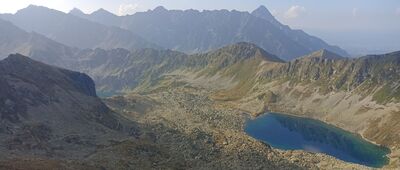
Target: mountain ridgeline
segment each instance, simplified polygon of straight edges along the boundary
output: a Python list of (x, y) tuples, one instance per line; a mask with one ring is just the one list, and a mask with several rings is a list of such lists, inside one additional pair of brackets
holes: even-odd
[(283, 60), (267, 52), (253, 44), (247, 43), (238, 43), (208, 53), (188, 55), (183, 53), (169, 50), (144, 49), (129, 51), (124, 49), (104, 50), (99, 49), (93, 50), (87, 50), (77, 54), (80, 60), (68, 66), (69, 69), (82, 71), (92, 76), (96, 82), (99, 92), (106, 94), (111, 94), (131, 91), (139, 88), (151, 87), (157, 85), (160, 80), (170, 73), (182, 71), (193, 75), (209, 77), (218, 74), (230, 76), (244, 72), (253, 71), (251, 74), (258, 68), (257, 65), (264, 62), (269, 63), (283, 63)]
[[(275, 151), (267, 145), (258, 142), (243, 133), (242, 129), (248, 113), (255, 116), (268, 112), (288, 113), (321, 120), (354, 133), (393, 150), (390, 166), (400, 166), (397, 156), (400, 146), (398, 133), (400, 129), (400, 52), (349, 58), (346, 52), (300, 30), (294, 30), (282, 24), (263, 6), (250, 13), (233, 10), (168, 10), (162, 7), (125, 16), (117, 16), (103, 9), (87, 14), (77, 9), (67, 13), (32, 5), (13, 14), (0, 14), (0, 60), (0, 110), (0, 170), (5, 159), (17, 158), (10, 167), (20, 164), (18, 159), (26, 156), (34, 159), (75, 160), (65, 164), (79, 166), (89, 161), (91, 165), (76, 169), (87, 169), (93, 165), (98, 169), (133, 169), (139, 167), (146, 169), (176, 168), (223, 169), (257, 163), (263, 168), (286, 167), (292, 169), (322, 167), (326, 169), (327, 163), (320, 160), (333, 160), (320, 155), (293, 151)], [(53, 164), (41, 163), (46, 167), (36, 169), (46, 169)]]
[(293, 84), (301, 83), (312, 84), (319, 88), (319, 92), (326, 93), (336, 91), (350, 91), (357, 90), (361, 93), (377, 93), (374, 97), (378, 102), (387, 102), (393, 100), (399, 100), (399, 64), (400, 56), (398, 52), (381, 55), (374, 55), (353, 59), (343, 57), (327, 50), (321, 50), (291, 61), (285, 62), (277, 57), (250, 43), (239, 43), (206, 53), (189, 55), (169, 50), (161, 50), (147, 49), (128, 51), (123, 49), (107, 50), (89, 50), (79, 53), (79, 61), (69, 66), (70, 69), (86, 72), (93, 77), (98, 86), (98, 90), (107, 93), (126, 92), (134, 90), (142, 85), (151, 86), (171, 73), (190, 74), (196, 78), (217, 76), (226, 77), (233, 80), (232, 84), (248, 84), (247, 91), (255, 87), (258, 83), (272, 81), (287, 81)]
[(316, 86), (321, 93), (344, 91), (351, 91), (365, 95), (374, 94), (373, 99), (379, 103), (392, 102), (400, 102), (400, 53), (396, 52), (380, 55), (373, 55), (352, 59), (343, 57), (326, 50), (321, 50), (308, 55), (285, 63), (274, 69), (266, 69), (260, 78), (264, 81), (284, 80), (290, 82), (290, 84), (311, 84)]
[[(4, 53), (0, 53), (3, 57), (9, 53), (22, 53), (42, 62), (73, 70), (85, 72), (91, 76), (96, 82), (98, 91), (105, 94), (111, 94), (135, 90), (139, 85), (143, 88), (153, 86), (163, 77), (175, 71), (182, 71), (200, 77), (222, 76), (232, 80), (232, 85), (239, 82), (243, 86), (240, 91), (244, 93), (253, 87), (252, 83), (256, 84), (260, 80), (269, 80), (286, 79), (294, 83), (299, 82), (306, 82), (317, 84), (321, 91), (328, 92), (336, 90), (350, 90), (364, 88), (372, 90), (383, 83), (387, 84), (380, 92), (375, 95), (374, 99), (384, 102), (393, 98), (397, 99), (398, 83), (396, 74), (398, 70), (398, 53), (393, 53), (380, 56), (368, 56), (355, 59), (349, 59), (328, 50), (320, 50), (291, 61), (285, 62), (278, 57), (251, 43), (238, 43), (205, 53), (194, 54), (190, 55), (170, 50), (144, 48), (128, 50), (120, 48), (114, 49), (80, 49), (67, 46), (35, 33), (29, 33), (20, 29), (11, 23), (0, 19), (0, 28), (4, 33), (0, 35), (0, 47)], [(58, 12), (68, 18), (73, 18), (81, 22), (86, 20)], [(254, 11), (260, 15), (269, 11), (262, 8)], [(34, 6), (24, 10), (32, 8), (40, 11), (44, 8)], [(270, 17), (264, 19), (274, 19)]]
[(383, 91), (377, 91), (374, 97), (379, 102), (383, 102), (381, 97), (377, 96), (384, 94), (389, 96), (383, 97), (385, 101), (390, 101), (391, 99), (400, 100), (399, 90), (400, 76), (400, 52), (395, 52), (382, 55), (373, 55), (352, 59), (344, 58), (324, 50), (290, 62), (279, 71), (269, 74), (274, 75), (275, 73), (284, 77), (294, 83), (303, 82), (316, 84), (321, 87), (321, 91), (343, 90), (348, 91), (357, 90), (361, 93), (369, 94), (374, 92), (375, 89), (381, 87)]
[(190, 53), (204, 52), (217, 49), (230, 44), (244, 41), (254, 43), (269, 52), (285, 60), (289, 60), (324, 48), (344, 56), (348, 55), (345, 51), (337, 47), (329, 45), (317, 37), (311, 36), (300, 30), (293, 30), (277, 21), (264, 6), (261, 6), (251, 13), (245, 12), (222, 10), (206, 10), (202, 11), (192, 10), (168, 10), (163, 7), (159, 7), (145, 12), (139, 12), (132, 15), (123, 16), (119, 17), (103, 9), (96, 11), (91, 14), (85, 14), (77, 9), (71, 11), (70, 14), (109, 26), (114, 26), (122, 28), (144, 37), (149, 41), (165, 48)]
[(75, 47), (83, 49), (88, 48), (102, 48), (106, 49), (119, 48), (133, 49), (140, 48), (158, 48), (158, 46), (151, 43), (129, 31), (120, 28), (107, 26), (71, 15), (66, 14), (62, 12), (44, 7), (31, 5), (26, 8), (20, 10), (14, 14), (6, 14), (0, 15), (0, 17), (11, 22), (20, 28), (28, 32), (35, 32), (43, 35), (53, 40), (71, 47)]
[(163, 7), (157, 7), (156, 9), (125, 16), (117, 16), (103, 9), (96, 11), (91, 14), (85, 14), (78, 9), (73, 9), (69, 14), (43, 7), (31, 5), (13, 14), (1, 14), (0, 18), (10, 22), (25, 31), (32, 32), (46, 36), (50, 39), (74, 48), (84, 49), (88, 48), (92, 49), (96, 48), (109, 49), (122, 48), (130, 50), (143, 48), (170, 49), (185, 52), (191, 54), (210, 51), (232, 44), (240, 42), (249, 42), (257, 45), (269, 52), (285, 60), (289, 60), (322, 49), (327, 49), (343, 56), (349, 56), (346, 52), (338, 47), (329, 45), (319, 38), (310, 35), (300, 30), (293, 30), (289, 27), (280, 23), (274, 18), (264, 6), (259, 7), (251, 13), (245, 12), (222, 10), (205, 11), (189, 10), (167, 10)]
[(389, 129), (383, 125), (388, 124), (394, 125), (399, 119), (396, 106), (400, 101), (400, 52), (396, 52), (379, 55), (371, 55), (358, 58), (346, 58), (324, 49), (309, 54), (286, 62), (271, 54), (254, 44), (242, 42), (205, 53), (188, 55), (170, 50), (143, 49), (131, 51), (121, 49), (107, 50), (95, 49), (79, 53), (80, 59), (77, 63), (70, 66), (71, 69), (80, 70), (87, 73), (93, 77), (101, 93), (113, 95), (117, 93), (156, 94), (161, 91), (183, 87), (207, 89), (213, 92), (208, 96), (215, 101), (226, 102), (229, 108), (236, 108), (256, 115), (270, 111), (291, 113), (327, 121), (344, 129), (361, 134), (370, 139), (391, 148), (400, 147), (397, 142), (400, 138), (394, 132), (400, 130), (399, 125)]

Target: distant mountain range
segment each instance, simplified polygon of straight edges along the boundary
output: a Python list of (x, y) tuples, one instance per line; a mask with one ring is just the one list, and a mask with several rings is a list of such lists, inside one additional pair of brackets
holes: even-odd
[(16, 14), (1, 14), (0, 18), (11, 22), (18, 27), (28, 32), (36, 32), (65, 45), (82, 49), (89, 48), (101, 48), (105, 49), (124, 48), (129, 50), (144, 48), (162, 48), (180, 51), (191, 54), (213, 50), (238, 42), (250, 42), (283, 59), (288, 60), (302, 56), (321, 49), (326, 49), (344, 56), (349, 56), (346, 52), (338, 47), (329, 45), (319, 38), (309, 35), (301, 30), (293, 30), (289, 27), (282, 24), (273, 17), (266, 7), (261, 6), (252, 12), (245, 12), (222, 10), (205, 11), (189, 10), (168, 10), (161, 6), (146, 12), (139, 12), (133, 15), (123, 16), (117, 16), (103, 9), (98, 10), (90, 14), (85, 14), (78, 9), (71, 10), (69, 14), (43, 7), (32, 5), (24, 9), (19, 10)]
[(29, 7), (19, 10), (15, 15), (7, 14), (1, 15), (0, 17), (11, 22), (18, 27), (28, 32), (36, 32), (58, 42), (72, 47), (76, 47), (81, 49), (90, 48), (102, 48), (106, 49), (119, 48), (133, 49), (140, 48), (158, 48), (158, 46), (151, 43), (136, 35), (129, 31), (115, 27), (107, 26), (71, 15), (44, 7), (30, 5)]
[[(263, 72), (256, 63), (251, 64), (243, 61), (251, 61), (246, 59), (246, 56), (252, 56), (259, 55), (258, 62), (263, 63), (267, 62), (281, 63), (287, 66), (278, 68), (273, 63), (274, 67), (268, 68), (270, 74), (281, 77), (285, 69), (290, 69), (294, 66), (302, 69), (289, 74), (296, 74), (296, 76), (291, 77), (292, 81), (299, 79), (303, 79), (312, 81), (320, 78), (324, 76), (329, 79), (327, 84), (335, 84), (337, 87), (331, 86), (326, 88), (334, 89), (339, 88), (348, 88), (361, 83), (368, 78), (368, 75), (377, 75), (370, 72), (381, 72), (370, 68), (376, 68), (369, 65), (386, 61), (386, 57), (382, 57), (372, 63), (364, 64), (367, 60), (363, 58), (357, 59), (349, 59), (328, 50), (319, 50), (303, 56), (296, 60), (292, 60), (286, 65), (285, 62), (278, 57), (251, 43), (238, 43), (205, 53), (195, 54), (190, 55), (172, 50), (154, 49), (147, 48), (143, 49), (128, 50), (120, 48), (107, 50), (101, 49), (82, 49), (70, 47), (49, 39), (39, 34), (33, 33), (28, 33), (20, 29), (9, 22), (0, 19), (1, 24), (0, 45), (2, 57), (10, 53), (20, 53), (31, 56), (34, 59), (50, 64), (86, 73), (93, 77), (98, 86), (97, 89), (103, 95), (131, 91), (151, 87), (155, 84), (166, 74), (176, 71), (183, 71), (195, 73), (201, 76), (212, 76), (217, 73), (222, 75), (228, 73), (232, 76), (241, 72), (246, 67), (247, 71), (258, 72)], [(316, 65), (315, 61), (324, 61), (326, 60), (337, 60), (336, 64), (346, 62), (342, 69), (336, 68), (336, 70), (331, 66), (322, 66)], [(344, 68), (354, 69), (357, 65), (362, 65), (358, 73), (343, 72), (341, 75), (332, 77), (333, 72), (346, 71)], [(242, 78), (255, 75), (241, 75)], [(389, 78), (386, 76), (381, 76), (377, 79)], [(306, 65), (315, 65), (313, 68)], [(230, 68), (233, 64), (238, 66)], [(300, 60), (304, 64), (299, 65)], [(242, 66), (236, 65), (239, 63), (244, 65)], [(397, 96), (394, 94), (387, 94), (393, 96)], [(313, 63), (305, 62), (309, 60)], [(391, 56), (398, 53), (392, 53)]]
[(293, 30), (277, 21), (264, 6), (261, 6), (251, 13), (245, 12), (222, 10), (205, 10), (201, 12), (196, 10), (168, 10), (163, 7), (158, 7), (153, 10), (145, 12), (139, 12), (132, 15), (124, 16), (119, 17), (103, 9), (96, 11), (91, 14), (85, 14), (77, 9), (72, 10), (70, 14), (77, 16), (106, 25), (118, 27), (129, 30), (136, 34), (146, 38), (149, 41), (166, 48), (189, 53), (194, 53), (203, 52), (219, 48), (233, 43), (242, 42), (251, 42), (263, 48), (267, 51), (278, 56), (283, 59), (288, 60), (305, 55), (311, 52), (322, 49), (327, 49), (343, 56), (349, 56), (346, 52), (338, 47), (329, 45), (319, 38), (310, 35), (300, 30)]

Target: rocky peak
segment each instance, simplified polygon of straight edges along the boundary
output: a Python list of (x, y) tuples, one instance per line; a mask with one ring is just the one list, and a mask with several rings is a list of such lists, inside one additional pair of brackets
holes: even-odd
[(96, 97), (95, 85), (93, 80), (85, 74), (77, 72), (67, 70), (47, 65), (29, 58), (20, 54), (12, 54), (5, 59), (0, 62), (0, 73), (3, 74), (18, 75), (19, 77), (27, 80), (32, 79), (32, 81), (38, 81), (34, 84), (40, 89), (47, 91), (51, 91), (54, 86), (58, 86), (62, 88), (67, 91), (73, 91), (81, 93), (90, 96)]
[(87, 150), (94, 147), (90, 145), (83, 146), (76, 143), (71, 143), (68, 139), (72, 134), (76, 136), (80, 139), (87, 139), (91, 142), (101, 143), (100, 139), (106, 134), (122, 135), (122, 125), (118, 118), (96, 95), (93, 81), (88, 76), (84, 74), (55, 67), (41, 63), (19, 54), (12, 54), (5, 59), (0, 61), (0, 144), (2, 152), (7, 155), (17, 154), (21, 153), (29, 155), (46, 155), (52, 157), (60, 155), (47, 150), (62, 145), (61, 149), (62, 153), (61, 157), (75, 157), (88, 154)]
[(337, 54), (325, 49), (320, 49), (322, 50), (319, 50), (310, 54), (310, 55), (305, 56), (305, 58), (316, 58), (327, 59), (334, 60), (345, 59), (345, 57), (343, 57)]
[(74, 8), (68, 13), (76, 16), (82, 16), (87, 15), (81, 11), (81, 10), (77, 8)]
[(17, 53), (18, 54), (12, 54), (8, 56), (8, 57), (1, 61), (0, 60), (0, 64), (14, 65), (16, 67), (23, 66), (29, 64), (34, 64), (34, 61), (31, 59), (27, 57)]
[(102, 8), (101, 8), (97, 10), (92, 13), (91, 15), (96, 15), (105, 16), (109, 15), (114, 16), (116, 15)]
[(256, 9), (251, 13), (252, 15), (266, 20), (270, 22), (276, 22), (275, 18), (269, 11), (265, 6), (262, 5)]
[[(29, 5), (27, 8), (21, 9), (16, 12), (14, 16), (22, 16), (31, 18), (35, 18), (35, 17), (39, 19), (46, 18), (51, 18), (57, 16), (61, 16), (65, 14), (64, 12), (59, 11), (42, 6), (33, 5)], [(14, 23), (14, 21), (11, 21), (15, 24), (20, 27), (19, 24)], [(23, 22), (21, 21), (20, 21), (18, 22)], [(20, 24), (25, 24), (23, 23), (22, 23)]]
[(240, 42), (235, 44), (224, 47), (216, 51), (216, 52), (221, 53), (225, 53), (229, 54), (238, 59), (245, 59), (259, 57), (266, 61), (275, 62), (284, 62), (283, 60), (274, 55), (270, 54), (263, 49), (252, 43), (244, 42)]
[(28, 7), (21, 9), (17, 11), (17, 14), (23, 12), (32, 12), (46, 10), (52, 10), (48, 8), (43, 6), (33, 5), (32, 4), (28, 6)]

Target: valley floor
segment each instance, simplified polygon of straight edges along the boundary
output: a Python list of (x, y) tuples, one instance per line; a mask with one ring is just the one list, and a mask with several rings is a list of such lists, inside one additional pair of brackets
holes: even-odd
[[(147, 160), (149, 165), (147, 168), (157, 168), (210, 169), (330, 169), (367, 169), (367, 167), (354, 164), (347, 163), (326, 155), (314, 153), (309, 153), (301, 151), (285, 151), (273, 148), (245, 134), (243, 127), (246, 120), (252, 117), (249, 114), (238, 109), (232, 109), (224, 106), (224, 102), (220, 102), (213, 100), (209, 97), (212, 92), (199, 87), (185, 86), (181, 86), (176, 88), (170, 88), (162, 91), (144, 95), (134, 94), (106, 99), (106, 103), (112, 108), (123, 114), (126, 118), (137, 121), (142, 126), (137, 140), (143, 142), (156, 146), (155, 150), (139, 153), (141, 158), (145, 154), (165, 153), (164, 159), (157, 161)], [(131, 168), (138, 166), (127, 161), (125, 165)], [(159, 155), (153, 155), (153, 159), (160, 159)], [(96, 160), (94, 156), (92, 159)]]
[[(146, 93), (131, 93), (121, 96), (116, 96), (104, 99), (105, 103), (112, 109), (127, 119), (131, 120), (134, 127), (130, 130), (131, 137), (124, 140), (113, 141), (111, 145), (97, 146), (95, 151), (83, 157), (75, 160), (59, 158), (50, 159), (45, 157), (41, 158), (22, 158), (0, 161), (0, 169), (371, 169), (367, 167), (342, 161), (330, 156), (318, 153), (311, 153), (303, 151), (287, 151), (276, 149), (249, 136), (243, 130), (245, 121), (255, 116), (243, 107), (234, 107), (232, 102), (215, 99), (216, 90), (191, 83), (179, 83), (177, 84), (158, 87)], [(385, 168), (396, 167), (396, 164)]]

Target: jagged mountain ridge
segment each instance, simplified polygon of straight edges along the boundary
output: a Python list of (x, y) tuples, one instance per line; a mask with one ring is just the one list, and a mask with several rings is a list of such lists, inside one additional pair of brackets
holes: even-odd
[(121, 48), (131, 49), (140, 48), (158, 48), (158, 46), (151, 43), (136, 35), (129, 31), (115, 27), (107, 26), (97, 23), (55, 10), (44, 7), (31, 5), (26, 8), (19, 10), (15, 15), (7, 14), (1, 15), (0, 17), (11, 22), (15, 25), (29, 32), (33, 31), (46, 36), (53, 40), (69, 46), (83, 49), (88, 48), (106, 48), (104, 49)]
[[(201, 75), (212, 75), (221, 70), (219, 67), (226, 65), (230, 66), (240, 62), (243, 57), (256, 56), (256, 54), (270, 57), (259, 60), (282, 62), (279, 58), (267, 53), (262, 49), (251, 43), (239, 43), (217, 50), (212, 51), (208, 53), (189, 55), (168, 50), (155, 50), (147, 49), (130, 51), (121, 49), (111, 50), (103, 50), (99, 49), (93, 50), (81, 50), (69, 47), (53, 41), (34, 33), (27, 33), (19, 29), (8, 22), (4, 21), (1, 27), (5, 33), (3, 37), (4, 50), (10, 52), (20, 52), (27, 55), (31, 55), (34, 58), (47, 63), (78, 71), (82, 71), (92, 76), (98, 84), (100, 91), (128, 91), (133, 89), (142, 83), (151, 79), (155, 79), (165, 73), (184, 68), (188, 70), (197, 68), (197, 71), (202, 69)], [(323, 49), (306, 56), (300, 58), (302, 62), (305, 58), (314, 60), (333, 59), (338, 60), (338, 63), (348, 60), (341, 56)], [(307, 74), (307, 76), (303, 75), (297, 75), (291, 78), (295, 80), (299, 79), (312, 80), (322, 74), (314, 70), (302, 71), (297, 70), (292, 74)], [(328, 69), (320, 66), (316, 66), (310, 69)], [(233, 76), (238, 68), (229, 70)], [(249, 64), (247, 71), (256, 68)], [(335, 82), (346, 81), (337, 77)], [(225, 58), (227, 53), (223, 51), (231, 51), (227, 58)], [(297, 61), (288, 63), (293, 67)], [(330, 74), (321, 76), (329, 77)], [(300, 67), (308, 63), (304, 62)], [(310, 77), (311, 73), (316, 75)], [(334, 87), (326, 87), (331, 89)], [(288, 68), (281, 68), (284, 70)], [(344, 85), (337, 85), (341, 87)]]
[[(130, 51), (124, 49), (104, 50), (100, 49), (83, 51), (77, 55), (80, 61), (70, 65), (69, 69), (78, 70), (87, 73), (93, 77), (98, 86), (98, 90), (107, 93), (124, 92), (133, 90), (139, 86), (143, 86), (150, 87), (156, 85), (159, 80), (166, 74), (179, 70), (181, 71), (194, 72), (200, 76), (213, 76), (217, 73), (221, 73), (233, 75), (241, 73), (237, 69), (244, 67), (250, 67), (257, 68), (257, 66), (253, 66), (247, 62), (252, 60), (252, 63), (259, 64), (263, 62), (270, 63), (281, 63), (284, 61), (277, 57), (266, 52), (262, 49), (253, 44), (245, 43), (238, 43), (208, 53), (191, 55), (169, 50), (165, 50), (145, 49)], [(242, 72), (248, 71), (243, 69)], [(230, 68), (234, 66), (238, 68)]]
[(140, 12), (130, 15), (118, 17), (108, 12), (103, 12), (100, 17), (98, 12), (78, 16), (106, 25), (110, 25), (120, 27), (131, 31), (144, 37), (148, 40), (157, 44), (165, 48), (191, 53), (203, 52), (219, 48), (231, 44), (244, 41), (253, 43), (282, 58), (288, 60), (301, 56), (320, 49), (325, 48), (345, 56), (349, 55), (345, 51), (337, 47), (331, 46), (316, 37), (311, 36), (300, 30), (293, 30), (286, 26), (279, 23), (269, 12), (263, 5), (251, 13), (245, 12), (222, 10), (215, 10), (211, 11), (207, 10), (202, 11), (192, 10), (168, 10), (163, 7), (159, 7), (145, 12)]
[[(356, 94), (371, 95), (375, 101), (379, 103), (392, 102), (400, 102), (400, 75), (400, 53), (396, 52), (380, 55), (371, 55), (358, 58), (346, 58), (324, 49), (314, 52), (310, 54), (288, 62), (283, 62), (274, 65), (274, 68), (262, 68), (256, 72), (259, 73), (256, 82), (261, 82), (265, 84), (272, 81), (281, 81), (280, 83), (288, 82), (293, 85), (300, 84), (307, 84), (317, 87), (319, 92), (326, 93), (344, 91), (352, 91)], [(247, 89), (250, 90), (259, 85), (259, 83), (254, 83)]]
[(344, 58), (325, 50), (326, 51), (319, 51), (303, 58), (289, 62), (288, 66), (281, 70), (286, 70), (286, 74), (289, 78), (290, 81), (298, 81), (313, 82), (328, 81), (325, 85), (332, 85), (332, 89), (352, 90), (367, 82), (373, 86), (378, 87), (387, 83), (398, 83), (400, 61), (399, 52), (395, 52), (381, 55), (366, 56), (354, 59)]
[(319, 50), (308, 55), (301, 57), (299, 58), (303, 58), (316, 59), (316, 58), (323, 59), (328, 59), (337, 60), (344, 59), (346, 58), (339, 55), (329, 51), (330, 50), (322, 49), (320, 50)]
[[(81, 70), (88, 73), (93, 76), (100, 86), (106, 86), (113, 91), (132, 90), (144, 82), (160, 78), (165, 74), (178, 70), (192, 72), (197, 75), (211, 77), (218, 74), (228, 77), (235, 77), (239, 82), (243, 82), (249, 77), (255, 77), (254, 81), (258, 81), (258, 79), (268, 80), (273, 80), (284, 79), (294, 83), (311, 83), (318, 84), (323, 91), (351, 90), (367, 84), (371, 82), (369, 89), (379, 88), (382, 83), (388, 83), (395, 87), (397, 82), (396, 77), (398, 68), (397, 53), (386, 54), (379, 57), (374, 57), (368, 56), (355, 59), (346, 58), (327, 50), (320, 50), (298, 59), (286, 62), (273, 55), (266, 52), (262, 49), (253, 44), (247, 43), (238, 43), (208, 53), (189, 55), (168, 50), (154, 50), (150, 49), (138, 50), (131, 52), (121, 49), (106, 51), (100, 49), (86, 53), (81, 53), (79, 58), (84, 58), (82, 65), (74, 64), (80, 68), (72, 68), (77, 70)], [(246, 76), (239, 78), (240, 72), (248, 72)], [(112, 82), (118, 83), (117, 88), (107, 84)], [(261, 66), (265, 63), (269, 63), (269, 67)], [(98, 81), (101, 79), (105, 81)]]

